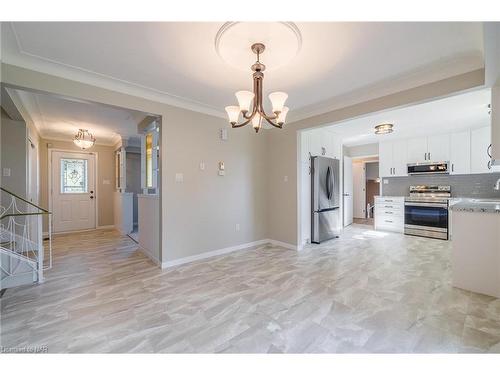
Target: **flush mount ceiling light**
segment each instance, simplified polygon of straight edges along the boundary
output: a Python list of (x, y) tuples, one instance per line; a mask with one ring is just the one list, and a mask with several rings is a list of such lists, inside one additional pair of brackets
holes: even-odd
[(375, 127), (375, 134), (379, 135), (388, 134), (392, 132), (393, 132), (393, 124), (389, 123), (383, 123), (385, 124), (380, 124), (376, 126)]
[[(232, 126), (234, 128), (245, 126), (251, 122), (254, 129), (257, 133), (261, 129), (263, 120), (276, 128), (280, 128), (284, 125), (289, 108), (283, 105), (289, 96), (283, 92), (274, 92), (268, 95), (272, 105), (272, 110), (273, 114), (266, 114), (263, 107), (263, 82), (265, 65), (260, 62), (260, 55), (265, 51), (265, 45), (262, 43), (256, 43), (251, 46), (251, 51), (257, 55), (257, 61), (250, 67), (253, 72), (253, 92), (249, 91), (239, 91), (235, 93), (239, 104), (238, 106), (229, 106), (225, 108)], [(244, 121), (238, 123), (241, 114)]]
[(75, 145), (79, 147), (83, 150), (87, 149), (91, 147), (95, 144), (96, 139), (95, 138), (88, 130), (84, 129), (79, 129), (78, 134), (74, 137), (73, 141)]

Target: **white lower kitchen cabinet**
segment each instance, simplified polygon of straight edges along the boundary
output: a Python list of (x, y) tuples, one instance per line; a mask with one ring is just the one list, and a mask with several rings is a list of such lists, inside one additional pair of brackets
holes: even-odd
[(452, 274), (452, 285), (462, 289), (495, 297), (500, 298), (500, 213), (457, 211), (452, 209), (453, 225), (453, 232), (451, 258)]
[(400, 233), (404, 233), (404, 197), (375, 197), (375, 213), (374, 218), (375, 226), (375, 230), (388, 231)]

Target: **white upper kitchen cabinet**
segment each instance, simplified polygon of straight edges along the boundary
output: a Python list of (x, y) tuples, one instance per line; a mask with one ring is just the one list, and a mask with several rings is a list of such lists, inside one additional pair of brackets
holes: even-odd
[(490, 158), (488, 154), (488, 148), (491, 143), (491, 138), (490, 125), (485, 127), (479, 128), (471, 130), (471, 140), (470, 144), (471, 158), (471, 173), (491, 173), (490, 164)]
[(323, 132), (319, 130), (313, 130), (315, 131), (310, 131), (309, 142), (310, 151), (312, 156), (321, 156), (322, 149), (321, 151), (321, 149), (323, 145), (323, 139), (322, 134)]
[(392, 177), (392, 159), (393, 151), (392, 142), (379, 142), (379, 177)]
[(393, 142), (392, 141), (393, 146), (392, 159), (393, 159), (392, 163), (393, 169), (393, 176), (407, 176), (407, 140), (398, 140)]
[(427, 137), (420, 137), (416, 138), (412, 138), (408, 139), (407, 144), (407, 163), (414, 163), (423, 162), (427, 161)]
[(437, 162), (448, 161), (450, 160), (450, 134), (442, 134), (440, 135), (435, 135), (427, 137), (427, 161)]
[(380, 177), (407, 176), (407, 140), (398, 140), (396, 141), (379, 142), (379, 173)]
[(469, 174), (471, 170), (471, 143), (470, 130), (451, 134), (450, 141), (450, 174)]

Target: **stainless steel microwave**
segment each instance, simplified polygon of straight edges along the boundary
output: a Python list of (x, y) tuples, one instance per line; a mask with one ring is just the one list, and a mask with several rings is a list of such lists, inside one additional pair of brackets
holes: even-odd
[(407, 164), (407, 171), (408, 175), (431, 174), (449, 174), (449, 161), (443, 162), (437, 162), (417, 163)]

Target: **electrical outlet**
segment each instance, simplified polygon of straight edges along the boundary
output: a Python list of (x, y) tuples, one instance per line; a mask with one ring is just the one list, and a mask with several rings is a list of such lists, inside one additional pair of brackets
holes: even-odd
[(240, 230), (240, 225), (238, 222), (235, 226), (236, 233), (237, 232), (241, 231)]
[(176, 173), (175, 176), (175, 182), (178, 183), (182, 183), (183, 181), (183, 174), (181, 173)]

